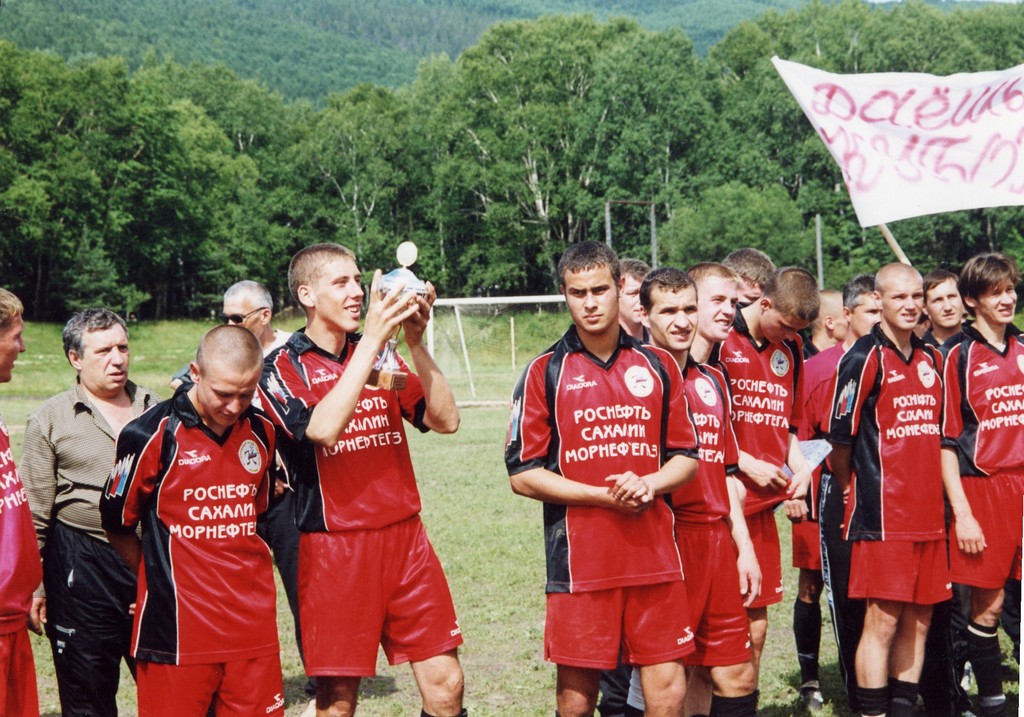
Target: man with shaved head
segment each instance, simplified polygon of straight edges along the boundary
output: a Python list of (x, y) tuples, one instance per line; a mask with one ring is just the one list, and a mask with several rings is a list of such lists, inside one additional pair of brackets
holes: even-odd
[(857, 699), (862, 714), (907, 717), (913, 713), (923, 663), (924, 647), (934, 605), (951, 597), (946, 551), (942, 487), (940, 421), (943, 396), (940, 354), (913, 334), (923, 305), (924, 291), (920, 274), (907, 264), (888, 264), (876, 274), (875, 291), (881, 310), (881, 323), (856, 342), (840, 360), (832, 402), (830, 437), (834, 447), (831, 459), (834, 479), (845, 490), (852, 485), (846, 520), (846, 538), (853, 541), (848, 596), (866, 600), (864, 625), (856, 655)]
[[(100, 502), (103, 526), (112, 545), (139, 577), (132, 645), (137, 664), (139, 717), (203, 717), (211, 706), (215, 717), (234, 715), (284, 715), (284, 705), (275, 608), (276, 594), (269, 551), (256, 532), (256, 516), (267, 508), (275, 446), (274, 426), (250, 405), (262, 372), (263, 355), (258, 339), (241, 326), (219, 326), (204, 335), (191, 368), (192, 384), (127, 425), (118, 438), (114, 465)], [(142, 523), (141, 542), (135, 530)]]

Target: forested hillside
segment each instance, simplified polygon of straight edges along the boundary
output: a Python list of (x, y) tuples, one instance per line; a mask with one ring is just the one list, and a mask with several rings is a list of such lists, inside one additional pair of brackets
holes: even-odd
[[(355, 249), (366, 269), (393, 266), (394, 246), (408, 238), (420, 246), (419, 274), (436, 282), (442, 295), (545, 293), (554, 289), (551, 266), (570, 241), (603, 238), (606, 199), (654, 201), (663, 259), (686, 265), (746, 244), (764, 248), (780, 262), (811, 266), (814, 215), (822, 215), (827, 282), (834, 286), (891, 258), (877, 234), (859, 229), (838, 171), (769, 62), (773, 54), (833, 71), (923, 71), (941, 74), (1009, 67), (1024, 62), (1024, 7), (1006, 4), (944, 12), (917, 1), (883, 7), (847, 0), (742, 22), (702, 58), (682, 30), (651, 31), (630, 20), (603, 22), (584, 16), (555, 16), (495, 24), (455, 60), (439, 55), (421, 65), (413, 81), (396, 89), (367, 83), (331, 97), (323, 109), (292, 102), (224, 67), (151, 58), (136, 71), (122, 58), (79, 58), (73, 62), (0, 40), (0, 282), (23, 296), (30, 318), (63, 319), (73, 307), (101, 303), (147, 318), (206, 314), (225, 286), (242, 277), (262, 280), (283, 300), (287, 259), (299, 247), (318, 241), (339, 241)], [(981, 248), (1024, 253), (1024, 209), (1001, 207), (901, 221), (892, 227), (909, 255), (922, 269), (958, 264)], [(643, 257), (649, 240), (647, 207), (615, 207), (615, 248)]]
[(806, 4), (807, 0), (520, 0), (373, 0), (174, 0), (3, 0), (0, 12), (0, 36), (23, 48), (51, 50), (69, 61), (84, 57), (119, 55), (133, 68), (140, 66), (148, 55), (169, 56), (179, 63), (225, 64), (243, 78), (258, 79), (290, 99), (305, 98), (319, 103), (328, 93), (344, 91), (364, 82), (396, 88), (413, 81), (417, 64), (432, 54), (444, 53), (454, 59), (462, 50), (476, 43), (486, 28), (499, 20), (534, 18), (546, 13), (592, 13), (600, 20), (616, 15), (630, 15), (647, 29), (662, 30), (681, 26), (702, 53), (740, 21), (754, 18), (770, 8), (787, 9)]

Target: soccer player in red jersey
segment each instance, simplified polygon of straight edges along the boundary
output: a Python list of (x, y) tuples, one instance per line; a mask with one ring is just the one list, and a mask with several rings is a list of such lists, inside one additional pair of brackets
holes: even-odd
[(694, 649), (679, 555), (674, 538), (672, 509), (662, 497), (696, 474), (696, 438), (689, 418), (681, 373), (669, 354), (655, 347), (642, 345), (620, 329), (618, 322), (619, 263), (613, 251), (601, 243), (587, 241), (570, 246), (559, 261), (558, 274), (573, 324), (559, 342), (529, 364), (514, 391), (505, 458), (513, 492), (544, 502), (547, 579), (546, 658), (557, 665), (557, 709), (561, 717), (592, 715), (597, 699), (600, 670), (615, 667), (621, 646), (623, 663), (638, 665), (649, 715), (683, 715), (685, 672), (681, 659)]
[(1015, 261), (1006, 255), (990, 253), (973, 257), (963, 267), (959, 281), (959, 291), (973, 319), (947, 354), (944, 370), (945, 404), (943, 425), (942, 472), (947, 494), (954, 516), (950, 555), (953, 582), (971, 586), (970, 622), (967, 627), (968, 655), (977, 681), (981, 715), (991, 717), (1006, 714), (997, 631), (1004, 598), (1003, 586), (1008, 577), (1021, 578), (1021, 530), (1024, 493), (1024, 348), (1020, 332), (1013, 324), (1020, 273)]
[[(276, 620), (276, 592), (269, 549), (256, 532), (256, 516), (267, 509), (275, 444), (273, 425), (250, 405), (262, 370), (262, 350), (254, 335), (242, 327), (220, 326), (204, 335), (191, 368), (193, 384), (126, 425), (117, 437), (116, 460), (100, 501), (102, 522), (111, 544), (139, 577), (131, 653), (136, 658), (139, 717), (203, 717), (211, 706), (216, 717), (244, 717), (285, 714)], [(135, 533), (141, 522), (142, 539)]]
[[(854, 670), (854, 659), (863, 624), (863, 601), (849, 599), (847, 593), (850, 553), (849, 542), (843, 538), (841, 528), (844, 519), (845, 495), (836, 489), (827, 460), (821, 468), (817, 521), (808, 523), (814, 530), (817, 546), (804, 536), (803, 550), (806, 555), (817, 556), (821, 580), (829, 592), (829, 601), (839, 654), (839, 667), (851, 708), (855, 711), (856, 680)], [(827, 438), (835, 377), (840, 359), (856, 340), (868, 334), (881, 317), (874, 289), (874, 275), (862, 274), (850, 279), (843, 291), (843, 317), (848, 326), (844, 341), (811, 357), (805, 362), (804, 381), (805, 410), (798, 436), (801, 440)], [(817, 603), (818, 583), (812, 601), (802, 602), (806, 584), (802, 567), (798, 599), (794, 612), (794, 633), (799, 655), (817, 654), (820, 638), (820, 610)], [(805, 658), (801, 658), (801, 695), (806, 703), (815, 698), (822, 700), (817, 672), (818, 662), (815, 656), (812, 674), (805, 671)], [(798, 539), (799, 530), (794, 530), (794, 545)], [(794, 563), (797, 567), (797, 550), (794, 546)], [(806, 612), (813, 612), (809, 621)]]
[(722, 264), (736, 273), (739, 279), (739, 300), (741, 305), (746, 306), (755, 303), (762, 295), (769, 278), (776, 270), (775, 264), (765, 252), (751, 247), (744, 247), (731, 252), (722, 260)]
[[(280, 429), (283, 457), (296, 483), (300, 537), (299, 596), (307, 674), (317, 677), (316, 713), (322, 717), (354, 714), (361, 677), (375, 675), (378, 648), (382, 646), (391, 664), (409, 661), (423, 700), (423, 714), (444, 717), (462, 715), (463, 675), (456, 650), (463, 641), (446, 579), (419, 517), (421, 504), (402, 420), (422, 431), (455, 432), (460, 416), (450, 386), (422, 342), (434, 293), (428, 283), (426, 298), (396, 287), (382, 297), (378, 291), (379, 272), (375, 273), (362, 334), (358, 333), (364, 293), (355, 254), (339, 244), (317, 244), (302, 249), (293, 257), (289, 269), (289, 291), (306, 313), (307, 325), (267, 358), (259, 391), (263, 407)], [(415, 369), (402, 390), (366, 386), (380, 349), (401, 326)]]
[(846, 537), (854, 542), (851, 560), (849, 596), (866, 599), (865, 621), (856, 656), (858, 706), (865, 715), (911, 716), (916, 697), (933, 605), (951, 596), (945, 547), (939, 428), (942, 405), (941, 356), (914, 335), (923, 300), (921, 274), (906, 264), (888, 264), (875, 275), (882, 322), (850, 348), (840, 361), (832, 404), (830, 435), (834, 448), (831, 458), (834, 478), (844, 490), (852, 483), (852, 496), (847, 509)]
[[(759, 594), (760, 574), (735, 483), (726, 474), (735, 471), (739, 451), (730, 417), (727, 382), (718, 368), (694, 362), (689, 352), (697, 334), (700, 300), (693, 277), (677, 268), (659, 268), (647, 275), (640, 291), (644, 322), (650, 334), (652, 344), (669, 352), (683, 373), (687, 400), (698, 434), (699, 453), (697, 478), (672, 492), (676, 536), (686, 576), (687, 591), (695, 633), (696, 652), (683, 658), (688, 674), (688, 713), (749, 716), (756, 714), (757, 699), (755, 671), (751, 662), (750, 643), (745, 607)], [(709, 706), (706, 702), (706, 690), (689, 686), (709, 681), (714, 688)], [(697, 704), (693, 698), (704, 693), (704, 703)], [(730, 289), (735, 297), (735, 281)]]
[[(804, 269), (788, 267), (778, 270), (769, 277), (762, 296), (754, 303), (737, 312), (732, 330), (720, 347), (718, 358), (730, 382), (733, 424), (741, 447), (738, 475), (745, 489), (744, 510), (762, 574), (762, 593), (748, 609), (755, 669), (759, 663), (767, 632), (768, 617), (767, 606), (781, 601), (783, 588), (779, 537), (772, 509), (788, 498), (804, 498), (810, 484), (810, 470), (800, 450), (796, 432), (801, 420), (802, 347), (798, 332), (806, 328), (817, 315), (819, 298), (815, 279)], [(787, 503), (787, 514), (796, 518), (806, 510), (801, 499)], [(788, 466), (793, 480), (784, 470)]]
[[(0, 561), (0, 713), (6, 717), (38, 717), (39, 710), (34, 660), (28, 632), (32, 595), (42, 578), (40, 557), (27, 496), (14, 462), (8, 429), (0, 417)], [(0, 383), (10, 382), (17, 357), (26, 350), (23, 338), (22, 302), (12, 293), (0, 287)], [(41, 625), (35, 624), (32, 629), (41, 634)]]

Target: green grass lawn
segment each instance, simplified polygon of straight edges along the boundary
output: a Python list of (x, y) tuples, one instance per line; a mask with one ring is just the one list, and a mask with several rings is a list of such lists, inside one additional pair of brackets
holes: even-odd
[[(544, 560), (541, 504), (511, 494), (502, 455), (508, 413), (503, 407), (463, 408), (461, 429), (453, 436), (409, 434), (424, 505), (423, 517), (450, 581), (466, 642), (461, 652), (466, 674), (466, 704), (472, 715), (549, 716), (554, 708), (554, 667), (542, 660)], [(12, 383), (0, 386), (0, 411), (11, 427), (17, 456), (26, 416), (47, 396), (67, 388), (74, 375), (60, 353), (58, 327), (32, 324), (27, 329), (28, 352), (18, 362)], [(760, 714), (771, 717), (802, 713), (797, 691), (799, 676), (791, 627), (796, 570), (788, 570), (785, 601), (769, 609), (770, 624), (762, 671)], [(167, 396), (166, 379), (192, 356), (199, 337), (209, 325), (197, 322), (149, 323), (132, 327), (132, 377)], [(408, 666), (390, 667), (381, 660), (377, 677), (364, 681), (360, 713), (366, 715), (418, 715), (419, 697)], [(292, 623), (283, 592), (279, 589), (278, 612), (288, 717), (300, 715), (306, 705), (301, 689), (305, 681), (295, 646)], [(823, 689), (827, 703), (822, 715), (849, 715), (842, 697), (831, 630), (823, 600), (824, 621), (821, 651)], [(43, 715), (60, 714), (48, 644), (43, 638), (33, 637)], [(125, 670), (119, 697), (122, 715), (135, 715), (134, 686)], [(785, 565), (789, 562), (790, 529), (779, 517)], [(1017, 711), (1017, 684), (1008, 684), (1010, 715)], [(503, 394), (510, 393), (515, 376), (504, 376)], [(542, 339), (549, 345), (562, 329)]]

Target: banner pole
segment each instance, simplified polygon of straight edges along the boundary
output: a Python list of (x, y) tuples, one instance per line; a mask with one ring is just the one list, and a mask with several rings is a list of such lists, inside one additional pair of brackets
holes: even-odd
[(890, 231), (885, 223), (880, 223), (878, 227), (889, 246), (900, 262), (908, 265), (912, 265), (910, 261)]

